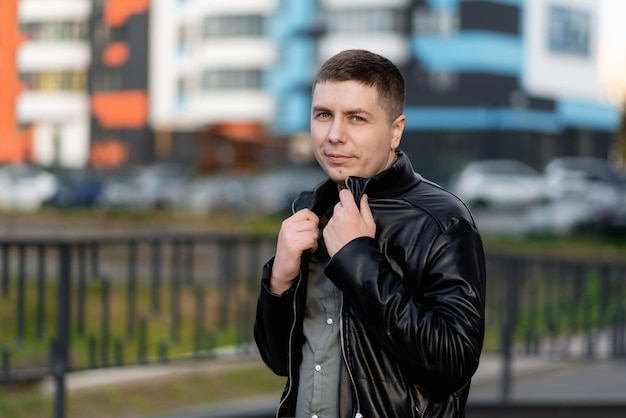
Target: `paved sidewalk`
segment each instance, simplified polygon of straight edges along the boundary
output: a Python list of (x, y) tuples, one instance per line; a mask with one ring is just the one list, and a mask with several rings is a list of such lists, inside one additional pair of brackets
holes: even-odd
[[(513, 377), (510, 396), (506, 401), (513, 402), (567, 404), (594, 404), (610, 403), (626, 405), (626, 361), (606, 360), (583, 361), (579, 360), (565, 361), (544, 356), (532, 357), (518, 357), (513, 362), (511, 372)], [(67, 389), (71, 391), (126, 382), (167, 376), (174, 377), (178, 374), (205, 369), (214, 371), (223, 368), (247, 367), (252, 363), (259, 363), (260, 359), (254, 355), (244, 360), (231, 356), (226, 356), (217, 360), (197, 362), (101, 369), (69, 373), (66, 378)], [(233, 401), (202, 407), (198, 410), (182, 413), (149, 417), (162, 418), (261, 417), (274, 412), (280, 393), (273, 395)], [(502, 402), (502, 358), (495, 354), (483, 354), (478, 370), (474, 377), (470, 394), (469, 405), (497, 404)], [(44, 390), (51, 391), (55, 388), (49, 380), (43, 384)]]
[[(146, 379), (151, 379), (187, 373), (199, 370), (217, 370), (225, 368), (245, 367), (252, 362), (261, 362), (259, 358), (253, 355), (247, 358), (239, 358), (232, 354), (221, 355), (217, 360), (197, 361), (189, 361), (167, 364), (159, 364), (143, 366), (139, 365), (86, 370), (68, 373), (66, 377), (66, 387), (68, 391), (91, 388)], [(481, 362), (473, 380), (474, 385), (485, 383), (498, 383), (501, 376), (502, 361), (498, 355), (482, 355)], [(541, 358), (528, 358), (526, 359), (517, 359), (513, 365), (514, 373), (518, 375), (525, 375), (553, 370), (566, 367), (565, 363), (552, 361)], [(46, 378), (42, 384), (42, 391), (51, 393), (54, 389), (51, 378)]]

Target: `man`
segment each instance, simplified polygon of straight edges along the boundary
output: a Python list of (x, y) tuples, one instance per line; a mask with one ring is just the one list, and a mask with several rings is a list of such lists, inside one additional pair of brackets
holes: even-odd
[(295, 199), (292, 215), (283, 222), (278, 237), (275, 257), (264, 266), (254, 334), (263, 360), (275, 374), (287, 376), (287, 383), (277, 413), (277, 417), (463, 417), (471, 378), (478, 365), (484, 334), (485, 273), (482, 243), (469, 210), (458, 198), (415, 173), (406, 155), (398, 149), (406, 118), (403, 114), (405, 87), (401, 73), (388, 59), (364, 50), (348, 50), (331, 57), (317, 72), (312, 89), (311, 134), (314, 155), (330, 179)]

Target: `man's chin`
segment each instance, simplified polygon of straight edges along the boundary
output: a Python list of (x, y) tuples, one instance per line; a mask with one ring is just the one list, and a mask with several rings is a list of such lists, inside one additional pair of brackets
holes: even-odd
[(341, 186), (345, 187), (345, 181), (347, 177), (348, 176), (342, 175), (334, 175), (330, 173), (328, 173), (330, 179), (334, 182)]

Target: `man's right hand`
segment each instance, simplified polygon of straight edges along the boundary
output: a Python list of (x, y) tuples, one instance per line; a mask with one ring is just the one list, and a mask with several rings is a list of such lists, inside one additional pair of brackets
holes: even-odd
[(290, 288), (294, 279), (298, 277), (300, 269), (302, 254), (306, 251), (316, 252), (319, 235), (319, 217), (309, 209), (302, 209), (283, 221), (281, 227), (278, 237), (276, 255), (274, 261), (270, 282), (270, 291), (275, 294), (281, 294)]

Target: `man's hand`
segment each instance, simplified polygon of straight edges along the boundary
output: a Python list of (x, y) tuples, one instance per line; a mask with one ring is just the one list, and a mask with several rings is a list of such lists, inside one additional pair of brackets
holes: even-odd
[(319, 219), (316, 214), (307, 209), (302, 209), (283, 221), (278, 237), (276, 255), (274, 261), (270, 282), (270, 291), (276, 294), (280, 294), (289, 289), (293, 281), (299, 273), (302, 254), (306, 251), (314, 252), (317, 248), (317, 243), (319, 236)]
[(360, 210), (357, 206), (352, 193), (346, 189), (342, 189), (339, 194), (340, 201), (336, 204), (331, 218), (323, 231), (324, 241), (329, 254), (332, 258), (344, 245), (356, 238), (365, 236), (375, 238), (376, 227), (372, 212), (368, 203), (367, 195), (363, 194), (360, 201)]

